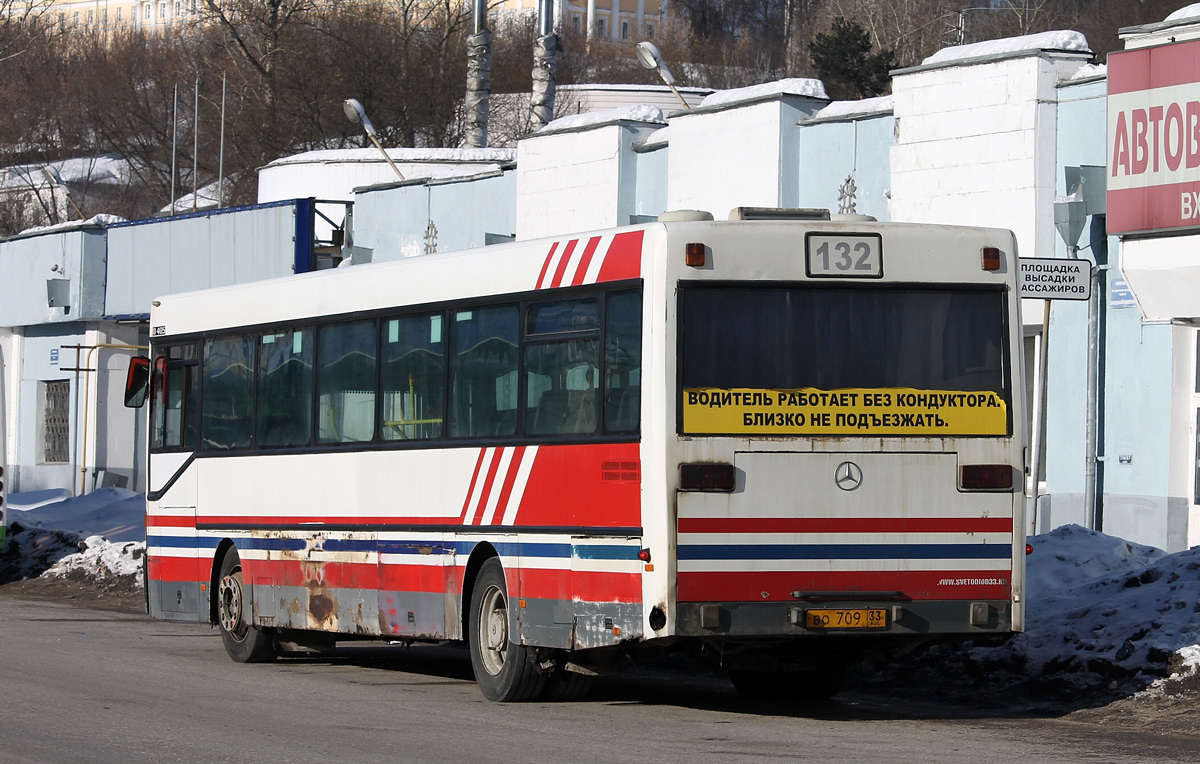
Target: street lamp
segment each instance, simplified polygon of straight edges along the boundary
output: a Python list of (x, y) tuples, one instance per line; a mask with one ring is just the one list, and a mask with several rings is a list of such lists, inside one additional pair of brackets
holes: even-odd
[(352, 123), (361, 123), (367, 135), (383, 155), (388, 164), (400, 179), (405, 180), (403, 175), (379, 142), (375, 128), (369, 119), (361, 102), (353, 98), (343, 100), (343, 109), (346, 116)]
[(656, 70), (664, 82), (680, 101), (685, 109), (690, 109), (690, 106), (675, 87), (675, 78), (666, 65), (657, 46), (648, 41), (643, 41), (636, 44), (635, 52), (639, 61), (644, 68)]

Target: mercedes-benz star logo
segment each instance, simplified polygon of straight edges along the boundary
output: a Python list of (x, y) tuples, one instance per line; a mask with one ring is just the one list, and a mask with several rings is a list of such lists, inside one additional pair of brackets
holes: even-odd
[(861, 468), (855, 463), (848, 461), (844, 461), (837, 466), (835, 470), (835, 484), (842, 490), (847, 491), (851, 491), (855, 490), (861, 486), (863, 479), (863, 474)]

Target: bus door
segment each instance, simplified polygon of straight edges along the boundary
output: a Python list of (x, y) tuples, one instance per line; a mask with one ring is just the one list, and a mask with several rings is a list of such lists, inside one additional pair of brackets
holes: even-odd
[(196, 530), (196, 478), (193, 461), (197, 444), (197, 389), (198, 357), (196, 343), (156, 346), (152, 354), (149, 460), (147, 499), (154, 503), (154, 514), (147, 516), (148, 549), (159, 547), (163, 554), (148, 554), (148, 579), (160, 592), (149, 592), (152, 611), (157, 603), (165, 614), (200, 614), (208, 609), (201, 602), (201, 591), (196, 582), (208, 582), (208, 564), (201, 565)]

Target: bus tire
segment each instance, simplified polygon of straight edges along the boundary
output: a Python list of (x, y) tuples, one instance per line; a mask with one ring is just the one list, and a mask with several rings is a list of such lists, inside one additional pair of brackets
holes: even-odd
[(546, 678), (523, 646), (514, 642), (509, 632), (508, 603), (504, 570), (498, 558), (491, 558), (484, 562), (479, 571), (472, 592), (468, 630), (468, 639), (472, 666), (477, 683), (483, 695), (490, 700), (500, 702), (514, 702), (534, 700), (542, 693)]
[(594, 677), (590, 675), (559, 669), (547, 678), (541, 697), (544, 700), (559, 702), (579, 701), (585, 699), (591, 691), (594, 683)]
[(249, 624), (249, 615), (246, 611), (247, 601), (244, 594), (243, 575), (239, 556), (235, 548), (230, 548), (222, 559), (217, 594), (217, 616), (223, 645), (230, 658), (239, 663), (252, 663), (273, 661), (277, 656), (278, 648), (274, 630)]

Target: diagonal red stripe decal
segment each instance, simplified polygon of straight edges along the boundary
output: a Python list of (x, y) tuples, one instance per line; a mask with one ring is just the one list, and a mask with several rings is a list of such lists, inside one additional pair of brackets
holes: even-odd
[(482, 519), (484, 513), (481, 510), (487, 505), (491, 492), (494, 487), (494, 483), (499, 466), (502, 460), (498, 454), (494, 454), (488, 469), (484, 484), (475, 511), (475, 516), (470, 521), (470, 525), (477, 525)]
[(579, 264), (571, 281), (571, 285), (581, 285), (586, 275), (589, 266), (595, 252), (600, 241), (600, 237), (593, 237), (588, 242), (584, 250)]
[(507, 507), (517, 475), (520, 469), (522, 459), (525, 451), (525, 446), (515, 448), (506, 474), (502, 485), (495, 515), (492, 524), (499, 525), (506, 512)]
[(598, 282), (613, 281), (640, 277), (642, 243), (644, 231), (639, 230), (619, 234), (615, 236), (605, 256), (597, 278)]
[(569, 263), (575, 247), (578, 243), (579, 239), (572, 239), (568, 244), (562, 255), (552, 281), (549, 285), (552, 289), (561, 286), (564, 273)]
[(554, 242), (551, 246), (542, 266), (535, 288), (539, 289), (543, 288), (545, 277), (558, 245), (558, 242)]
[(488, 449), (486, 448), (481, 448), (477, 460), (472, 476), (471, 480), (466, 493), (460, 518), (465, 524), (467, 521), (467, 514), (470, 508), (471, 497), (474, 491), (481, 467)]

